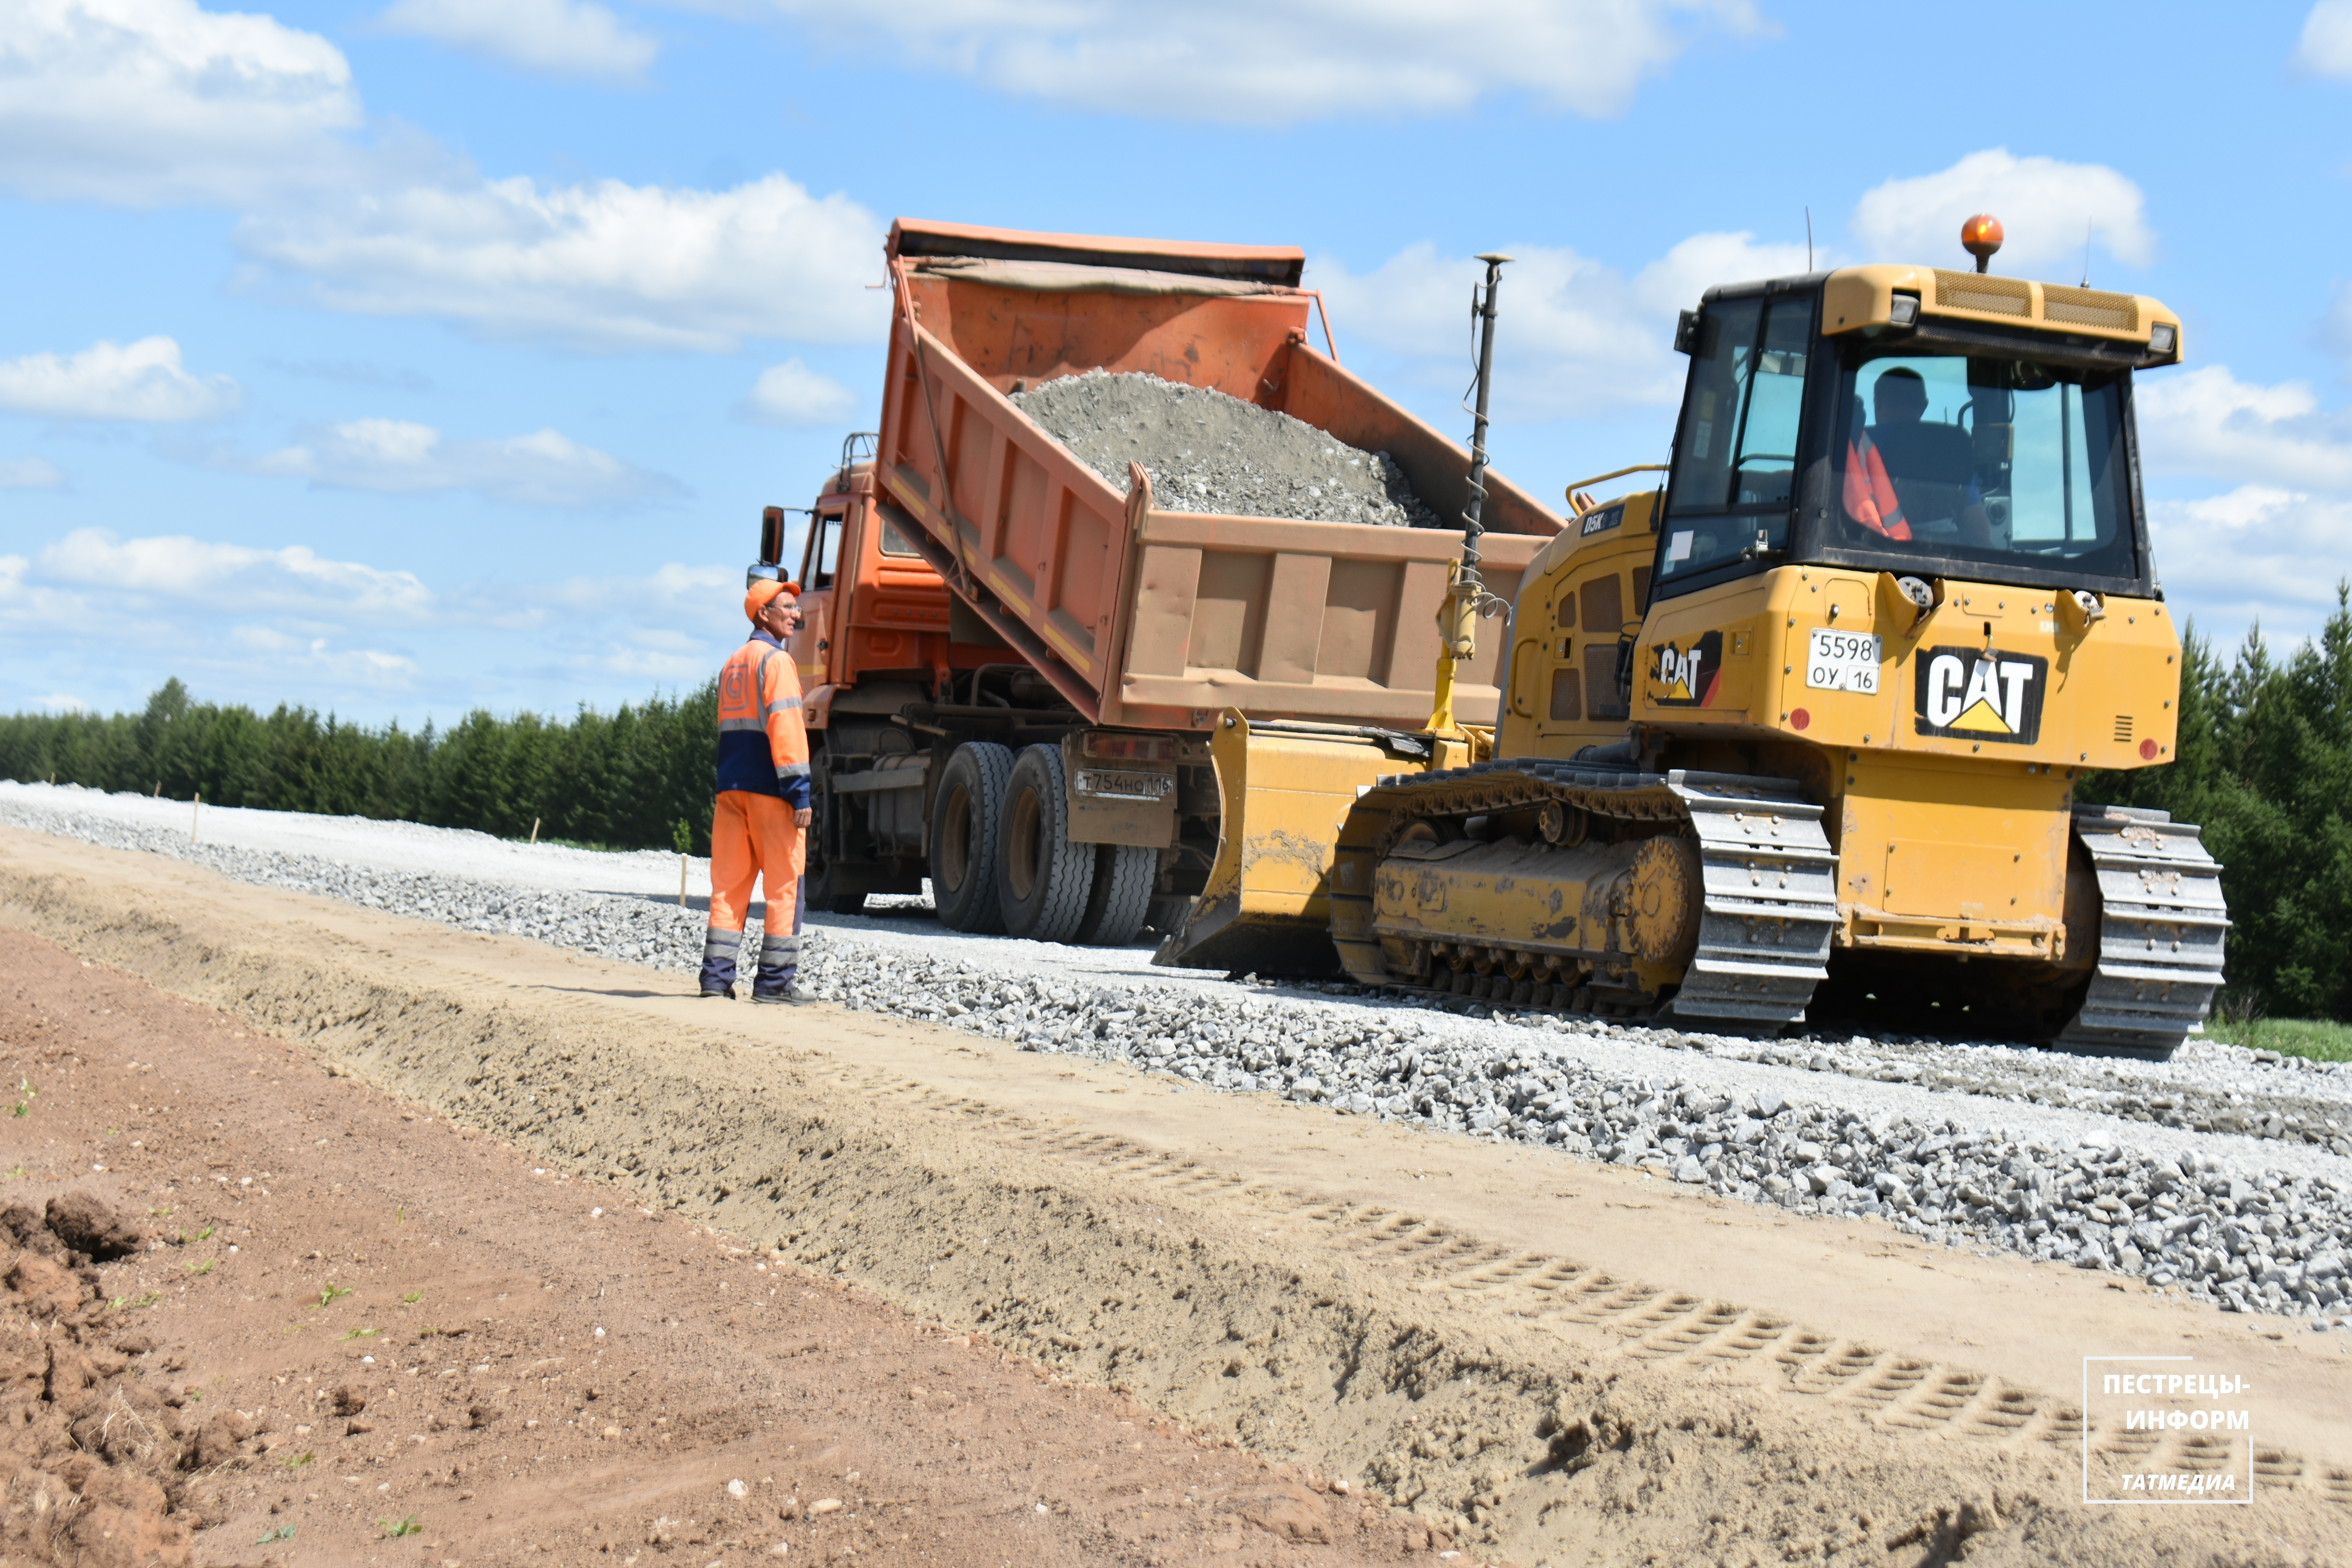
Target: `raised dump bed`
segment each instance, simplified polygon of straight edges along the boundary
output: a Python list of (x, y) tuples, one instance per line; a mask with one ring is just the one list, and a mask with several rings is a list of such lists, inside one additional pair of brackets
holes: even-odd
[[(1045, 235), (900, 220), (887, 244), (896, 297), (875, 480), (881, 504), (912, 521), (902, 531), (997, 636), (1020, 652), (1088, 723), (1201, 731), (1226, 707), (1262, 718), (1414, 729), (1429, 720), (1439, 647), (1435, 616), (1464, 537), (1458, 530), (1197, 513), (1158, 496), (1139, 466), (1122, 489), (1088, 467), (1013, 402), (1012, 395), (1083, 372), (1143, 373), (1287, 414), (1367, 454), (1385, 452), (1437, 516), (1459, 517), (1466, 494), (1469, 454), (1307, 342), (1320, 297), (1300, 287), (1302, 251)], [(1560, 518), (1489, 470), (1483, 553), (1486, 584), (1507, 602), (1533, 553), (1560, 528)], [(1493, 636), (1459, 679), (1455, 709), (1470, 723), (1494, 722), (1504, 637)]]

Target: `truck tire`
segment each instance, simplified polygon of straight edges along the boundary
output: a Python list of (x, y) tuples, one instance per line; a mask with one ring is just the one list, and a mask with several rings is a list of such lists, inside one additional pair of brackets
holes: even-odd
[(1159, 855), (1153, 847), (1128, 845), (1097, 845), (1093, 886), (1075, 940), (1082, 944), (1112, 946), (1130, 943), (1142, 932), (1156, 888)]
[(941, 773), (929, 820), (929, 874), (938, 917), (949, 929), (977, 934), (1002, 933), (1004, 926), (997, 891), (999, 850), (1007, 783), (1014, 765), (1011, 750), (996, 742), (972, 742), (956, 748)]
[(1066, 780), (1060, 748), (1049, 743), (1027, 746), (1015, 760), (1006, 789), (999, 847), (997, 893), (1006, 931), (1013, 936), (1045, 942), (1066, 942), (1076, 935), (1086, 915), (1095, 877), (1096, 846), (1073, 843), (1068, 837)]

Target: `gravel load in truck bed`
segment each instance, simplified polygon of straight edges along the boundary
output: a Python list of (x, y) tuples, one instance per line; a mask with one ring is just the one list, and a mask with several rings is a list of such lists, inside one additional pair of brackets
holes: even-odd
[(1204, 388), (1184, 385), (1143, 374), (1113, 374), (1095, 369), (1012, 395), (1013, 403), (1122, 492), (1128, 488), (1128, 463), (1139, 463), (1152, 478), (1156, 501), (1164, 510), (1411, 527), (1448, 526), (1414, 491), (1387, 452), (1363, 452), (1298, 419)]

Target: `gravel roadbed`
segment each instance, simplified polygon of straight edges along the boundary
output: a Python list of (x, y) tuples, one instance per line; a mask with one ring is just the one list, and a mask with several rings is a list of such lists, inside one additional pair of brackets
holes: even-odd
[[(1764, 1041), (1429, 1006), (1353, 992), (1134, 972), (1132, 954), (919, 935), (912, 921), (845, 919), (812, 929), (802, 972), (805, 994), (862, 1010), (935, 1023), (1039, 1049), (1127, 1062), (1227, 1091), (1266, 1093), (1460, 1133), (1547, 1146), (1798, 1213), (1874, 1216), (1916, 1237), (2141, 1277), (2233, 1310), (2300, 1316), (2323, 1328), (2352, 1319), (2352, 1169), (2340, 1125), (2352, 1122), (2352, 1073), (2198, 1041), (2167, 1065), (2111, 1062), (2003, 1047), (1859, 1039)], [(590, 893), (204, 842), (74, 805), (74, 791), (0, 790), (0, 823), (97, 844), (173, 856), (247, 883), (306, 891), (373, 909), (689, 973), (699, 955), (704, 916), (642, 894)]]

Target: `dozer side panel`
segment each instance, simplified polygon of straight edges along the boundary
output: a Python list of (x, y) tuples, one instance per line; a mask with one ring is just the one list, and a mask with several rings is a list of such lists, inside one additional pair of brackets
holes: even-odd
[(1536, 555), (1524, 574), (1511, 626), (1510, 684), (1496, 738), (1497, 756), (1567, 757), (1581, 747), (1622, 739), (1629, 713), (1617, 682), (1621, 639), (1638, 634), (1647, 596), (1654, 546), (1653, 525), (1657, 492), (1642, 492), (1592, 510), (1571, 522)]

